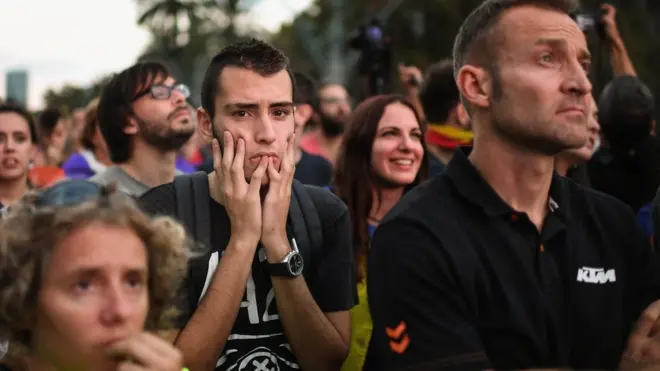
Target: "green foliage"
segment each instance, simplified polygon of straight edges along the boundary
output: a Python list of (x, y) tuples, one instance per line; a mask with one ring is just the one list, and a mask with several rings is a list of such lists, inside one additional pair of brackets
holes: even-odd
[(60, 90), (49, 89), (45, 92), (43, 97), (46, 107), (57, 108), (66, 113), (71, 113), (74, 109), (84, 107), (92, 100), (100, 95), (103, 88), (111, 76), (104, 76), (92, 82), (88, 87), (83, 87), (71, 84), (66, 84)]
[[(439, 60), (451, 57), (454, 37), (464, 19), (483, 0), (405, 0), (385, 20), (387, 33), (393, 37), (394, 67), (398, 63), (413, 64), (423, 69)], [(657, 72), (657, 62), (660, 58), (660, 1), (622, 0), (612, 2), (618, 7), (617, 22), (622, 36), (632, 60), (640, 77), (651, 86), (656, 96), (660, 98), (660, 76)], [(284, 26), (273, 38), (273, 42), (291, 58), (296, 69), (321, 77), (322, 68), (317, 61), (319, 56), (310, 55), (310, 48), (304, 46), (310, 42), (319, 42), (321, 50), (327, 51), (327, 32), (331, 16), (330, 0), (316, 0), (313, 6), (314, 12), (302, 12), (292, 23)], [(344, 0), (344, 31), (347, 39), (361, 23), (367, 21), (395, 0)], [(592, 78), (595, 82), (594, 91), (597, 95), (612, 75), (607, 45), (593, 34), (589, 38), (591, 51), (595, 58)], [(349, 68), (354, 66), (355, 53), (347, 49), (345, 61)], [(355, 81), (354, 76), (349, 69), (348, 83)], [(591, 5), (597, 5), (598, 0), (593, 0)], [(589, 0), (581, 1), (589, 5)], [(324, 62), (325, 55), (319, 59)]]

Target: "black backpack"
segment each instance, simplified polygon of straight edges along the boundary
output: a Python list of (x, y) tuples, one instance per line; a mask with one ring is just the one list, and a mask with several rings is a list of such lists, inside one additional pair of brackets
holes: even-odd
[[(196, 305), (198, 299), (201, 295), (206, 277), (208, 266), (208, 258), (212, 252), (210, 239), (211, 229), (208, 175), (204, 171), (175, 177), (174, 182), (176, 197), (176, 215), (196, 244), (207, 252), (202, 256), (191, 259), (189, 266), (189, 275), (193, 283), (201, 281), (202, 285), (193, 285), (189, 287), (189, 300)], [(292, 189), (291, 205), (289, 211), (289, 218), (293, 235), (289, 239), (295, 237), (299, 251), (304, 261), (303, 275), (308, 283), (313, 281), (323, 245), (322, 227), (317, 210), (306, 188), (314, 186), (305, 185), (294, 179)]]

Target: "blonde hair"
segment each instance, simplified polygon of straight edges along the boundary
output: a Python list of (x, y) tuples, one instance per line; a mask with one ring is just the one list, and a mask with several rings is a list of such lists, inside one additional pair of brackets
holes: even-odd
[(0, 221), (0, 339), (9, 340), (11, 352), (23, 353), (30, 350), (31, 342), (31, 333), (36, 315), (38, 298), (43, 276), (50, 256), (63, 239), (75, 230), (97, 223), (131, 229), (142, 241), (147, 249), (148, 273), (149, 311), (145, 325), (147, 330), (171, 328), (171, 321), (176, 314), (173, 303), (182, 280), (186, 272), (187, 262), (185, 230), (178, 222), (168, 217), (150, 218), (141, 211), (125, 195), (111, 192), (106, 195), (101, 194), (99, 200), (85, 202), (75, 206), (59, 207), (36, 207), (36, 197), (30, 195), (16, 208), (9, 211), (4, 220)]

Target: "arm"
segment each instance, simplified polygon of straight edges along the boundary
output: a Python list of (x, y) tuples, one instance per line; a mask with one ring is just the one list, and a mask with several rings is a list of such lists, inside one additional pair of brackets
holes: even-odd
[(236, 239), (231, 238), (204, 298), (186, 325), (176, 339), (175, 345), (182, 351), (187, 366), (192, 370), (213, 370), (229, 336), (237, 315), (250, 272), (256, 246), (242, 246), (246, 243)]
[[(279, 313), (286, 334), (303, 370), (338, 370), (341, 366), (348, 354), (350, 342), (350, 308), (355, 304), (356, 290), (354, 278), (354, 270), (349, 232), (350, 226), (349, 217), (345, 208), (342, 204), (341, 213), (327, 224), (323, 222), (324, 228), (324, 247), (315, 276), (314, 285), (310, 291), (303, 277), (292, 278), (273, 277), (272, 281)], [(281, 252), (277, 253), (271, 248), (267, 255), (272, 262), (276, 262), (290, 250), (288, 242), (280, 245)]]
[(660, 337), (658, 333), (660, 326), (660, 278), (660, 257), (657, 252), (654, 252), (648, 239), (641, 229), (637, 224), (635, 216), (631, 209), (626, 206), (624, 211), (619, 214), (621, 218), (618, 224), (627, 226), (629, 233), (625, 233), (621, 243), (627, 254), (626, 265), (630, 275), (630, 283), (627, 289), (632, 291), (633, 301), (630, 305), (630, 333), (626, 347), (621, 357), (620, 370), (625, 371), (632, 371), (656, 368), (660, 365)]
[(615, 18), (616, 12), (616, 8), (610, 4), (603, 4), (602, 7), (605, 12), (602, 21), (604, 23), (606, 36), (609, 43), (613, 72), (615, 76), (624, 75), (628, 75), (637, 76), (635, 69), (626, 49), (625, 45), (619, 33)]
[(399, 76), (402, 84), (406, 91), (406, 98), (411, 102), (422, 122), (425, 118), (425, 114), (419, 97), (419, 88), (422, 81), (422, 73), (416, 66), (409, 66), (399, 65)]
[(338, 370), (347, 356), (350, 342), (350, 311), (344, 311), (329, 313), (323, 313), (312, 296), (302, 276), (293, 279), (280, 277), (273, 277), (272, 281), (281, 320), (289, 341), (303, 370)]
[(490, 368), (490, 363), (483, 349), (474, 314), (458, 281), (447, 254), (441, 254), (442, 247), (428, 229), (416, 223), (396, 219), (379, 226), (372, 240), (368, 269), (368, 286), (369, 306), (373, 321), (373, 331), (368, 358), (379, 364), (369, 368), (375, 370), (484, 370)]

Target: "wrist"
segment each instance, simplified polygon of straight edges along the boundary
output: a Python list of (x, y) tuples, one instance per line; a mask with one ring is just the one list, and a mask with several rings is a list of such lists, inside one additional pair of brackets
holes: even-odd
[(227, 245), (226, 250), (247, 251), (254, 251), (259, 243), (258, 237), (254, 237), (247, 235), (236, 235), (232, 234)]
[(260, 241), (265, 250), (267, 259), (270, 264), (280, 263), (292, 250), (286, 236), (273, 236), (269, 238), (264, 238)]
[(609, 34), (609, 41), (613, 48), (620, 49), (623, 47), (623, 41), (618, 32), (613, 32)]

